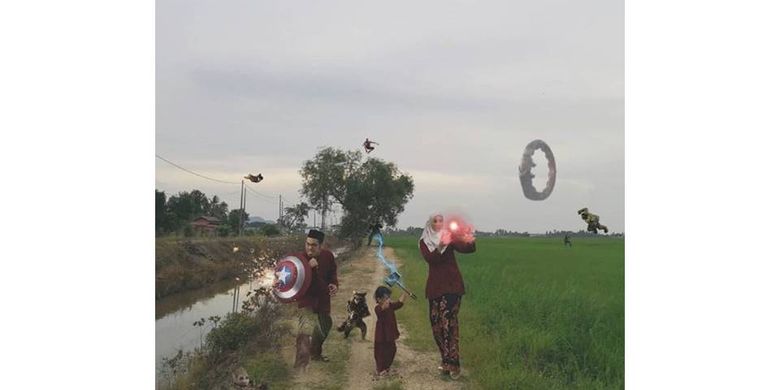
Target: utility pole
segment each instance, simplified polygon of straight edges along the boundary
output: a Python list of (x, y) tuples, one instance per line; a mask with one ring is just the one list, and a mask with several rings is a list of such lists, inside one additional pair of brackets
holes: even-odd
[(282, 197), (280, 193), (279, 198), (279, 219), (280, 223), (282, 220), (283, 212), (283, 208)]
[(244, 181), (242, 178), (241, 183), (240, 205), (239, 210), (239, 218), (238, 235), (242, 237), (243, 227), (244, 204), (245, 196)]
[(247, 188), (244, 188), (243, 195), (243, 202), (241, 216), (243, 222), (242, 221), (241, 228), (241, 234), (243, 237), (243, 233), (245, 222), (247, 221), (243, 221), (244, 215), (246, 214), (245, 209), (246, 211), (246, 204), (247, 198), (246, 194)]

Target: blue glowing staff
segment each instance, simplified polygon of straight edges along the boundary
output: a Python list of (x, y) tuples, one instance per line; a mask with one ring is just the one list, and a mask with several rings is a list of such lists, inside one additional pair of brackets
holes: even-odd
[(404, 285), (401, 280), (401, 275), (398, 271), (396, 265), (392, 261), (388, 261), (384, 256), (383, 251), (383, 237), (381, 234), (377, 234), (376, 237), (379, 244), (376, 255), (377, 257), (383, 264), (387, 268), (389, 275), (383, 280), (387, 285), (391, 287), (395, 285), (402, 289), (404, 291), (411, 297), (414, 299), (417, 299), (416, 295), (408, 290)]

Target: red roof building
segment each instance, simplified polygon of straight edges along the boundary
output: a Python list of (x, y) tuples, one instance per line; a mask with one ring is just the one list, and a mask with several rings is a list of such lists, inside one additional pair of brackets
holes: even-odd
[(218, 218), (209, 216), (202, 216), (198, 218), (191, 222), (191, 225), (196, 232), (202, 235), (210, 235), (208, 236), (216, 235), (216, 231), (221, 222)]

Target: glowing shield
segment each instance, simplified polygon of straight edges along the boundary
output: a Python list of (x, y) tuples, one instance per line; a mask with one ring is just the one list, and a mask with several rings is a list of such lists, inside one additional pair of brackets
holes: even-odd
[(274, 295), (281, 301), (286, 303), (295, 301), (305, 295), (311, 283), (312, 275), (312, 271), (307, 261), (304, 261), (295, 256), (288, 256), (278, 261), (274, 271), (275, 279), (273, 290)]

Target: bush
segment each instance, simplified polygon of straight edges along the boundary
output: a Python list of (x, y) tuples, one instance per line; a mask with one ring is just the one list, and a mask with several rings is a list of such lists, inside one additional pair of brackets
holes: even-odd
[(268, 301), (260, 296), (265, 295), (269, 292), (261, 289), (245, 303), (242, 311), (228, 314), (221, 322), (206, 335), (206, 353), (211, 361), (219, 361), (227, 354), (247, 349), (267, 350), (276, 347), (281, 336), (288, 330), (279, 320), (282, 316), (280, 305)]
[(230, 235), (231, 230), (229, 226), (222, 224), (224, 225), (219, 225), (217, 228), (217, 235), (220, 237), (226, 237)]
[(275, 225), (267, 224), (261, 228), (262, 233), (267, 236), (272, 236), (279, 235), (280, 231)]
[(230, 313), (226, 317), (218, 326), (208, 333), (206, 340), (206, 350), (209, 356), (219, 356), (227, 352), (237, 351), (242, 346), (246, 344), (255, 333), (259, 332), (260, 324), (255, 321), (248, 315), (244, 313)]

